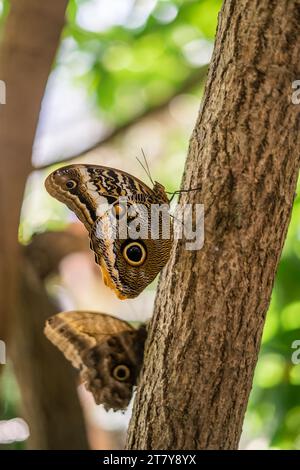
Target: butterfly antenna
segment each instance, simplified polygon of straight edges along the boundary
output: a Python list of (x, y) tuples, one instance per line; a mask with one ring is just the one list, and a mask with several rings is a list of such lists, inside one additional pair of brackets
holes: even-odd
[(152, 184), (152, 179), (151, 179), (149, 174), (147, 170), (141, 161), (137, 156), (136, 158), (137, 160), (143, 169), (150, 180)]
[(144, 158), (145, 166), (142, 162), (137, 156), (136, 158), (137, 160), (144, 170), (151, 182), (154, 187), (154, 183), (155, 184), (152, 178), (148, 163), (145, 156), (143, 149), (141, 149), (142, 153), (142, 154)]
[(141, 148), (142, 156), (143, 154), (145, 164), (147, 168), (148, 174), (149, 177), (153, 185), (154, 185), (154, 182), (152, 178), (150, 169), (148, 163), (147, 159), (146, 158), (145, 153), (143, 149), (144, 148)]

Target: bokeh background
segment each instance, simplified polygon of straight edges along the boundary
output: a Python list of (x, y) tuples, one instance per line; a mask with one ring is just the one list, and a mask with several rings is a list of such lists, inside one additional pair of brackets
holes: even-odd
[[(206, 74), (211, 55), (221, 0), (70, 0), (67, 12), (67, 20), (54, 66), (49, 78), (34, 146), (33, 161), (35, 169), (28, 180), (23, 206), (19, 233), (21, 244), (28, 245), (36, 233), (63, 230), (87, 238), (84, 229), (73, 214), (47, 194), (43, 185), (45, 177), (64, 161), (102, 164), (126, 170), (148, 183), (146, 174), (136, 159), (144, 150), (153, 176), (171, 192), (179, 188), (190, 136), (198, 113)], [(241, 440), (241, 449), (300, 449), (300, 365), (292, 363), (292, 343), (300, 337), (300, 196), (295, 199), (290, 227), (278, 271), (264, 331), (262, 344)], [(86, 309), (106, 312), (130, 320), (143, 321), (151, 316), (155, 294), (156, 282), (137, 299), (120, 302), (102, 283), (101, 276), (89, 251), (79, 251), (66, 256), (60, 263), (58, 273), (45, 278), (47, 290), (63, 310), (74, 309)], [(91, 396), (80, 386), (78, 391), (84, 412), (90, 445), (95, 449), (122, 448), (130, 413), (108, 413), (94, 404)], [(22, 399), (9, 358), (0, 380), (0, 440), (3, 448), (24, 448), (31, 429), (22, 421), (12, 421), (9, 434), (1, 425), (4, 421), (20, 416)], [(1, 29), (9, 9), (9, 0), (0, 0)]]

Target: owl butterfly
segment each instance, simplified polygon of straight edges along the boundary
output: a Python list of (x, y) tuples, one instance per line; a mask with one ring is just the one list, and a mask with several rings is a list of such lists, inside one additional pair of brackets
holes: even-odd
[(64, 355), (72, 364), (76, 368), (80, 370), (80, 376), (86, 387), (93, 395), (96, 404), (103, 404), (105, 409), (122, 410), (127, 408), (133, 393), (133, 388), (137, 383), (142, 364), (146, 331), (145, 325), (135, 329), (128, 323), (112, 316), (99, 313), (73, 311), (56, 314), (47, 320), (44, 332), (47, 337)]
[[(161, 219), (155, 236), (153, 236), (153, 225), (151, 221), (152, 209), (162, 205), (168, 209), (169, 201), (164, 187), (156, 181), (152, 189), (138, 179), (122, 171), (103, 166), (79, 164), (64, 166), (50, 174), (45, 181), (46, 190), (58, 200), (64, 203), (73, 211), (89, 231), (91, 249), (95, 252), (95, 262), (100, 265), (105, 284), (112, 288), (120, 299), (133, 298), (140, 294), (154, 279), (168, 261), (172, 244), (172, 230), (169, 214), (166, 214), (170, 230), (168, 235), (163, 234)], [(130, 235), (129, 227), (136, 218), (137, 212), (135, 208), (142, 205), (145, 210), (139, 213), (139, 222), (143, 235), (134, 237)], [(122, 221), (126, 220), (126, 233), (122, 235), (118, 229)], [(127, 202), (121, 202), (125, 197)]]

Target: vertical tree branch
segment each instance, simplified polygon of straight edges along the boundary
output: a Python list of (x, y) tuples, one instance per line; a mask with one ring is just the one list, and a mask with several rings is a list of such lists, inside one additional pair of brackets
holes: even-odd
[(1, 314), (0, 335), (3, 339), (6, 335), (5, 330), (8, 325), (8, 319), (15, 301), (16, 274), (18, 267), (18, 229), (20, 212), (26, 180), (31, 170), (31, 161), (32, 147), (40, 109), (41, 102), (64, 22), (64, 16), (67, 0), (54, 0), (50, 2), (41, 2), (37, 0), (11, 0), (11, 9), (5, 25), (0, 47), (0, 78), (6, 83), (6, 105), (1, 105), (0, 114), (0, 189), (1, 193), (0, 202), (1, 229), (0, 234), (0, 310)]
[(85, 433), (85, 425), (80, 404), (76, 392), (76, 382), (78, 376), (70, 365), (44, 336), (43, 331), (46, 319), (57, 312), (56, 306), (50, 301), (44, 286), (28, 258), (22, 261), (22, 277), (20, 294), (23, 301), (19, 304), (19, 311), (18, 322), (13, 335), (13, 343), (10, 347), (10, 352), (14, 365), (14, 369), (20, 386), (22, 398), (22, 412), (30, 427), (30, 436), (26, 444), (29, 449), (86, 449), (88, 446)]
[(220, 16), (214, 53), (201, 110), (191, 139), (183, 183), (184, 188), (202, 186), (198, 192), (182, 193), (181, 203), (203, 203), (205, 208), (205, 242), (201, 251), (186, 251), (184, 240), (176, 240), (169, 264), (161, 277), (145, 355), (145, 366), (135, 403), (128, 436), (127, 449), (237, 449), (260, 344), (261, 336), (277, 266), (288, 227), (299, 168), (300, 124), (300, 107), (291, 103), (292, 81), (300, 77), (300, 6), (297, 0), (225, 0)]

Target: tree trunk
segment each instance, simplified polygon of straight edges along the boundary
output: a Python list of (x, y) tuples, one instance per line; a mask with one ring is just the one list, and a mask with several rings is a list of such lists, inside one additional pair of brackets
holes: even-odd
[(300, 131), (300, 107), (291, 103), (292, 82), (300, 77), (300, 5), (298, 0), (225, 0), (220, 16), (214, 52), (201, 109), (191, 140), (182, 188), (202, 186), (200, 190), (181, 194), (180, 203), (203, 203), (205, 212), (205, 239), (203, 248), (198, 251), (186, 251), (184, 240), (175, 241), (170, 261), (160, 280), (153, 319), (146, 347), (144, 371), (137, 394), (127, 442), (127, 449), (234, 449), (238, 446), (259, 349), (264, 322), (270, 299), (275, 273), (289, 223), (299, 168)]
[(42, 449), (87, 448), (83, 419), (74, 384), (74, 375), (71, 370), (56, 353), (43, 336), (44, 317), (53, 314), (55, 310), (47, 297), (42, 284), (31, 266), (22, 257), (18, 239), (19, 219), (26, 179), (31, 170), (31, 154), (42, 98), (64, 24), (64, 15), (68, 0), (41, 1), (37, 0), (11, 0), (10, 11), (1, 40), (0, 53), (0, 78), (5, 82), (7, 91), (6, 104), (1, 106), (0, 115), (0, 147), (2, 154), (0, 160), (0, 216), (1, 220), (0, 243), (0, 339), (10, 340), (6, 352), (12, 359), (21, 390), (25, 414), (31, 431), (29, 446)]
[(67, 232), (49, 232), (35, 236), (30, 245), (24, 247), (21, 268), (22, 272), (19, 296), (18, 327), (14, 329), (13, 343), (10, 348), (10, 353), (14, 363), (14, 368), (22, 393), (23, 414), (30, 427), (30, 437), (27, 443), (27, 447), (33, 449), (86, 449), (88, 446), (85, 433), (85, 426), (76, 390), (76, 383), (78, 375), (57, 349), (48, 341), (43, 333), (46, 319), (57, 312), (57, 306), (49, 299), (43, 281), (47, 275), (58, 272), (60, 261), (70, 253), (89, 249), (86, 240)]
[(31, 170), (31, 159), (33, 142), (39, 115), (41, 102), (52, 63), (55, 55), (64, 21), (64, 16), (67, 0), (53, 0), (49, 2), (41, 2), (37, 0), (11, 0), (11, 6), (1, 40), (0, 53), (0, 78), (6, 83), (6, 105), (1, 105), (0, 122), (0, 149), (2, 154), (0, 160), (0, 214), (1, 220), (0, 243), (0, 337), (5, 338), (7, 334), (8, 320), (15, 302), (16, 275), (18, 268), (19, 247), (18, 242), (18, 231), (20, 212), (26, 180)]
[(26, 444), (28, 449), (88, 449), (85, 431), (85, 425), (81, 408), (76, 391), (76, 381), (78, 377), (74, 370), (48, 340), (43, 333), (44, 326), (47, 318), (57, 313), (57, 307), (51, 303), (42, 282), (38, 277), (30, 262), (24, 260), (22, 267), (23, 276), (20, 294), (22, 299), (19, 308), (18, 328), (14, 330), (14, 340), (10, 350), (15, 372), (20, 386), (22, 398), (22, 414), (29, 425), (30, 431), (30, 436)]

